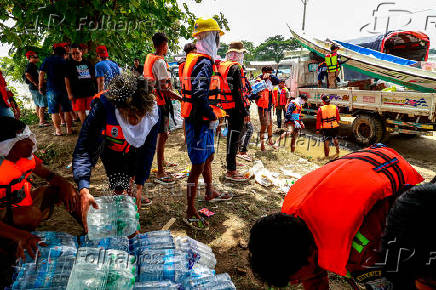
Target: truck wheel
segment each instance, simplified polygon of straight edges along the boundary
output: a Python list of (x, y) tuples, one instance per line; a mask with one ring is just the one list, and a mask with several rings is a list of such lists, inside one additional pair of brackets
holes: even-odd
[(352, 127), (353, 133), (356, 140), (359, 144), (364, 145), (369, 145), (380, 142), (384, 138), (385, 134), (385, 128), (383, 123), (381, 119), (373, 116), (367, 115), (359, 115), (353, 122)]

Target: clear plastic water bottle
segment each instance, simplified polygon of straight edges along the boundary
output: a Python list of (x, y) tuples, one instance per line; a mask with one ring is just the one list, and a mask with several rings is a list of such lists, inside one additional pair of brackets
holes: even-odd
[(175, 240), (176, 249), (183, 251), (189, 254), (190, 262), (191, 267), (197, 264), (203, 265), (209, 267), (210, 269), (214, 269), (216, 265), (216, 260), (212, 250), (210, 247), (202, 243), (192, 239), (188, 237), (177, 237)]
[(180, 285), (172, 282), (170, 281), (149, 281), (147, 282), (139, 282), (135, 283), (135, 285), (134, 289), (143, 290), (143, 289), (164, 290), (176, 290), (180, 289)]
[(99, 209), (90, 208), (88, 215), (88, 230), (89, 228), (88, 236), (90, 240), (95, 240), (115, 236), (128, 236), (133, 234), (140, 229), (139, 224), (139, 216), (135, 202), (135, 199), (129, 196), (122, 195), (120, 196), (107, 196), (97, 197), (96, 201), (99, 206)]
[(156, 264), (148, 264), (144, 263), (140, 265), (139, 274), (139, 279), (141, 282), (148, 281), (163, 281), (168, 280), (176, 283), (181, 282), (186, 275), (188, 271), (188, 262), (185, 258), (185, 260), (175, 261), (174, 263)]
[(109, 270), (107, 266), (103, 264), (82, 263), (78, 263), (74, 265), (73, 270), (69, 279), (68, 284), (66, 289), (71, 290), (96, 289), (104, 289), (106, 283), (107, 275)]
[(208, 276), (200, 278), (194, 279), (185, 280), (184, 285), (185, 290), (201, 289), (236, 289), (233, 284), (230, 277), (227, 273), (223, 273), (225, 274), (221, 274), (214, 276)]

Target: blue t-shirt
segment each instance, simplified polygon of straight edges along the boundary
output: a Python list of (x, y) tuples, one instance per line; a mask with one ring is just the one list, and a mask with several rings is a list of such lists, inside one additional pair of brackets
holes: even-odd
[(102, 60), (95, 65), (95, 76), (96, 78), (100, 77), (104, 77), (104, 83), (106, 89), (107, 85), (111, 79), (120, 74), (120, 70), (118, 65), (114, 62), (110, 60)]
[(54, 91), (57, 93), (66, 93), (65, 79), (65, 69), (66, 63), (65, 59), (61, 56), (57, 55), (51, 55), (46, 58), (40, 67), (40, 71), (44, 71), (47, 75), (47, 91)]

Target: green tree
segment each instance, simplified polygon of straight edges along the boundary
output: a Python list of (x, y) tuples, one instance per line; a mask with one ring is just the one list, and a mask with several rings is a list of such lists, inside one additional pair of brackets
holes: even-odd
[(248, 51), (245, 53), (244, 60), (247, 61), (251, 61), (255, 59), (255, 54), (254, 56), (255, 50), (255, 46), (252, 42), (248, 41), (242, 40), (243, 45), (244, 43), (244, 48)]
[(284, 37), (280, 35), (270, 37), (263, 43), (258, 46), (255, 51), (255, 55), (256, 59), (261, 60), (274, 60), (277, 64), (283, 59), (286, 51), (294, 50), (300, 46), (296, 40), (292, 38), (288, 39), (284, 39)]
[(217, 53), (222, 59), (225, 59), (228, 48), (229, 47), (228, 44), (224, 43), (220, 43), (220, 46)]
[[(72, 42), (87, 43), (89, 51), (93, 55), (96, 46), (101, 44), (106, 45), (109, 51), (110, 57), (121, 64), (131, 63), (134, 57), (140, 57), (144, 59), (146, 54), (152, 51), (151, 36), (158, 31), (166, 32), (170, 40), (170, 47), (171, 51), (177, 51), (180, 38), (191, 39), (191, 31), (196, 18), (185, 3), (181, 7), (176, 0), (17, 0), (0, 0), (0, 42), (11, 44), (10, 54), (13, 58), (14, 69), (20, 70), (12, 75), (16, 77), (22, 75), (25, 51), (31, 49), (39, 53), (42, 59), (52, 51), (52, 44), (58, 42)], [(222, 13), (214, 16), (223, 28), (228, 29), (227, 21)], [(198, 4), (202, 0), (195, 0)]]

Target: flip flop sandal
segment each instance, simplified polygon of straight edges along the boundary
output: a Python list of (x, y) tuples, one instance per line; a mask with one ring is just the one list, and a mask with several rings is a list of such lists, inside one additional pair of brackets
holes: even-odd
[(248, 166), (242, 163), (238, 163), (237, 161), (236, 165), (239, 167), (245, 167)]
[(178, 165), (179, 164), (168, 162), (165, 164), (165, 167), (169, 167), (167, 168), (173, 167), (177, 167)]
[(140, 205), (145, 206), (150, 206), (153, 202), (150, 198), (149, 200), (148, 198), (149, 202), (146, 202), (146, 198), (142, 198), (142, 204)]
[(174, 179), (168, 176), (164, 176), (166, 177), (159, 178), (155, 178), (154, 181), (156, 183), (163, 185), (171, 185), (175, 184), (175, 183)]
[(248, 155), (242, 155), (238, 154), (237, 157), (246, 161), (251, 162), (252, 162), (252, 158)]
[[(221, 194), (217, 197), (216, 197), (213, 199), (207, 201), (207, 202), (214, 203), (219, 202), (223, 202), (232, 200), (233, 196), (233, 194), (229, 193), (223, 193)], [(225, 196), (230, 196), (230, 198), (222, 198)]]
[(53, 136), (63, 136), (62, 132), (61, 134), (53, 133)]
[(204, 219), (199, 219), (195, 217), (188, 218), (190, 219), (183, 218), (184, 223), (191, 228), (197, 230), (203, 231), (207, 231), (209, 228), (205, 223)]
[(232, 181), (239, 182), (246, 182), (250, 179), (247, 178), (243, 175), (238, 173), (239, 174), (235, 174), (231, 176), (225, 175), (225, 179)]

